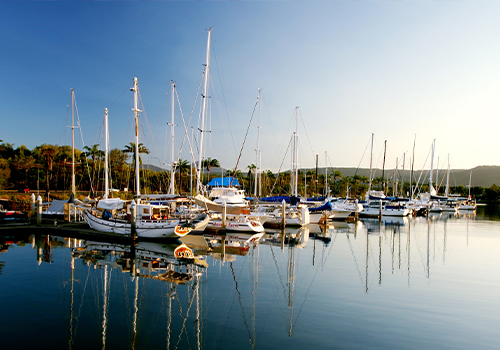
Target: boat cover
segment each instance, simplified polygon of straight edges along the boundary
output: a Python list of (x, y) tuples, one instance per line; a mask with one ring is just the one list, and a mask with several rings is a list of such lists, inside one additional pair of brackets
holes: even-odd
[(53, 214), (58, 213), (63, 214), (64, 212), (64, 204), (69, 202), (67, 201), (69, 200), (61, 200), (53, 199), (46, 211), (43, 212), (43, 214)]
[(318, 207), (308, 208), (309, 210), (309, 212), (315, 212), (328, 210), (332, 210), (332, 206), (330, 202), (328, 201), (322, 205)]
[(281, 203), (284, 199), (286, 203), (289, 203), (290, 201), (290, 197), (288, 196), (270, 196), (272, 197), (267, 197), (259, 198), (260, 201), (267, 202), (274, 202)]
[[(195, 203), (199, 206), (208, 210), (216, 211), (217, 212), (222, 213), (223, 209), (223, 205), (219, 204), (218, 204), (199, 194), (193, 199), (195, 199)], [(226, 205), (226, 213), (229, 214), (233, 214), (237, 215), (240, 214), (243, 208), (242, 206), (234, 205)]]
[(240, 186), (240, 185), (237, 178), (233, 177), (223, 177), (225, 178), (220, 177), (218, 178), (213, 178), (208, 184), (208, 186), (213, 186), (211, 187), (220, 186), (226, 187), (231, 186)]
[(109, 198), (107, 199), (103, 199), (99, 200), (97, 207), (101, 209), (113, 210), (118, 209), (122, 209), (123, 207), (123, 200), (119, 198)]

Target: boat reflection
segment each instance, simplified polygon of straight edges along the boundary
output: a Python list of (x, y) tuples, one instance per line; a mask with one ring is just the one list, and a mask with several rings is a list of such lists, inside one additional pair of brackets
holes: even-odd
[(228, 232), (225, 234), (220, 234), (205, 232), (203, 236), (206, 243), (206, 251), (209, 256), (217, 260), (226, 261), (234, 261), (236, 255), (244, 256), (249, 254), (250, 248), (255, 248), (265, 233)]
[(280, 246), (283, 248), (286, 246), (291, 246), (299, 248), (304, 248), (309, 240), (309, 230), (308, 226), (298, 227), (288, 227), (277, 229), (266, 228), (265, 232), (266, 232), (262, 239), (262, 243), (267, 245)]
[(399, 232), (401, 228), (409, 226), (409, 219), (406, 217), (382, 217), (382, 220), (376, 219), (365, 218), (360, 220), (365, 228), (369, 234), (379, 234), (385, 231), (394, 231), (394, 230)]

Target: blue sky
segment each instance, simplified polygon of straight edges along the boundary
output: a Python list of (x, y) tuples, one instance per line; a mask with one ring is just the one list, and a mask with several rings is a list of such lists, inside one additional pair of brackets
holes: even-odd
[[(102, 123), (104, 108), (109, 108), (111, 148), (121, 148), (133, 140), (132, 94), (129, 90), (133, 77), (137, 76), (146, 115), (141, 117), (142, 131), (140, 139), (152, 152), (148, 162), (158, 165), (170, 162), (170, 79), (175, 81), (183, 116), (197, 129), (200, 104), (199, 90), (205, 61), (207, 29), (212, 27), (210, 116), (206, 129), (210, 129), (204, 156), (218, 159), (223, 167), (234, 169), (249, 123), (250, 127), (238, 167), (242, 170), (255, 161), (257, 113), (250, 124), (259, 88), (263, 91), (261, 130), (262, 169), (290, 169), (290, 153), (284, 155), (295, 126), (295, 107), (299, 105), (299, 162), (301, 167), (314, 167), (316, 153), (323, 167), (327, 151), (329, 166), (369, 167), (369, 145), (371, 134), (375, 135), (373, 165), (382, 167), (384, 139), (387, 143), (386, 169), (393, 168), (405, 156), (407, 170), (416, 134), (415, 169), (430, 168), (429, 152), (432, 140), (436, 139), (435, 167), (446, 167), (445, 158), (450, 154), (451, 167), (466, 169), (481, 165), (499, 165), (498, 142), (500, 99), (500, 38), (500, 2), (409, 1), (215, 2), (4, 2), (0, 3), (1, 71), (0, 93), (2, 104), (0, 138), (17, 146), (26, 145), (29, 149), (44, 143), (71, 144), (67, 118), (70, 89), (74, 87), (83, 140), (78, 135), (77, 146), (102, 144)], [(180, 109), (176, 106), (176, 154), (184, 135)], [(188, 147), (184, 145), (180, 158), (189, 160)]]

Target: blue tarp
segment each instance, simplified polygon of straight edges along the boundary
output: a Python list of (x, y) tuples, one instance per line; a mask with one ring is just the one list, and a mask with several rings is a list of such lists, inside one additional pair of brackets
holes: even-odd
[(211, 187), (220, 186), (227, 187), (231, 186), (232, 187), (236, 186), (240, 186), (240, 185), (237, 178), (231, 177), (223, 177), (225, 178), (218, 177), (220, 178), (215, 178), (211, 180), (208, 184), (208, 186), (213, 186)]
[(288, 196), (274, 196), (270, 197), (267, 197), (259, 198), (260, 201), (269, 202), (276, 202), (281, 203), (284, 199), (286, 203), (289, 203), (290, 201), (290, 197)]
[(330, 202), (328, 201), (322, 205), (318, 207), (308, 208), (309, 210), (309, 212), (315, 212), (328, 210), (332, 210), (332, 206)]
[(294, 196), (273, 196), (271, 197), (267, 197), (259, 198), (260, 201), (267, 202), (273, 202), (282, 203), (282, 202), (284, 199), (286, 203), (290, 203), (292, 205), (297, 205), (298, 201), (299, 203), (299, 198)]

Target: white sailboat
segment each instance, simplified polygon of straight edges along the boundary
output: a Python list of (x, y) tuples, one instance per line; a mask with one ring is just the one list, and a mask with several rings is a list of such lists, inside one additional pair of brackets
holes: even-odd
[[(130, 215), (132, 209), (135, 205), (136, 221), (135, 228), (138, 237), (147, 238), (163, 238), (179, 236), (183, 236), (189, 233), (193, 228), (187, 225), (183, 225), (182, 229), (178, 227), (181, 223), (179, 219), (171, 216), (170, 209), (167, 205), (161, 204), (141, 203), (139, 174), (138, 129), (138, 120), (140, 110), (138, 108), (138, 86), (137, 79), (135, 76), (132, 90), (134, 94), (135, 132), (135, 145), (136, 149), (135, 156), (136, 198), (137, 202), (133, 201), (127, 208), (127, 214)], [(108, 165), (106, 156), (105, 169), (105, 189), (104, 198), (99, 201), (97, 207), (99, 210), (85, 210), (85, 219), (91, 228), (97, 231), (108, 233), (114, 233), (124, 235), (132, 234), (132, 224), (129, 217), (113, 218), (110, 213), (124, 208), (124, 202), (118, 198), (108, 198), (109, 189), (108, 178)], [(108, 150), (108, 112), (105, 108), (106, 147), (106, 155)]]
[(471, 181), (472, 171), (471, 169), (470, 173), (468, 189), (468, 199), (464, 202), (460, 203), (459, 207), (458, 209), (462, 211), (472, 211), (476, 210), (477, 206), (477, 204), (475, 200), (472, 200), (470, 192), (471, 190)]

